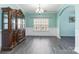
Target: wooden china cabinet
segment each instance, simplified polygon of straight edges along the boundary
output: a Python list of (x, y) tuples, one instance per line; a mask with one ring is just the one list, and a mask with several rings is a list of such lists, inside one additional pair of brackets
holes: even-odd
[(18, 30), (17, 35), (17, 42), (20, 42), (24, 40), (23, 38), (25, 38), (25, 28), (24, 19), (24, 15), (21, 10), (17, 10), (17, 32)]
[(25, 25), (24, 20), (25, 22), (24, 17), (24, 15), (21, 10), (12, 9), (9, 7), (5, 7), (7, 8), (2, 8), (2, 51), (5, 50), (10, 50), (15, 47), (18, 43), (22, 42), (25, 38), (25, 27), (24, 29)]

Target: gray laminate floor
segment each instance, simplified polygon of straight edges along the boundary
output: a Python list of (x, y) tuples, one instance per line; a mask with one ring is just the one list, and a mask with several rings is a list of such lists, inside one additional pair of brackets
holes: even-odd
[(8, 51), (3, 51), (0, 53), (5, 54), (76, 54), (75, 50), (74, 52), (75, 40), (74, 42), (75, 38), (66, 37), (61, 39), (57, 39), (56, 37), (36, 37), (30, 36), (25, 38), (27, 39), (24, 41), (13, 49), (14, 50)]

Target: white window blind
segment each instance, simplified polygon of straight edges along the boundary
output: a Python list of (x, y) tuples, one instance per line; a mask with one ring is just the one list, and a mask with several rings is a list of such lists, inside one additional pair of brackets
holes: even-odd
[(48, 19), (46, 18), (35, 18), (34, 21), (34, 31), (48, 31)]

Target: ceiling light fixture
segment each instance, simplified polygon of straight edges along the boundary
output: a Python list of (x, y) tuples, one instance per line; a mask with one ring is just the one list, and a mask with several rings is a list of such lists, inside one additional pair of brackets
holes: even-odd
[(40, 13), (39, 14), (44, 12), (45, 11), (41, 8), (40, 3), (36, 10), (36, 13)]

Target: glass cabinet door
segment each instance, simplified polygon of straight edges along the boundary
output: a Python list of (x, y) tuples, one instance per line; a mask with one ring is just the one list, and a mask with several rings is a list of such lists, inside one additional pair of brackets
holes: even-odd
[(8, 14), (6, 13), (4, 13), (3, 24), (4, 28), (3, 26), (4, 29), (8, 29)]
[(23, 30), (25, 27), (25, 20), (23, 18)]
[(14, 16), (12, 16), (12, 29), (16, 30), (15, 29), (16, 25), (15, 23), (15, 19), (16, 20)]
[(23, 21), (21, 17), (20, 19), (21, 23), (20, 24), (20, 29), (23, 29)]
[(21, 29), (21, 19), (20, 18), (16, 19), (18, 20), (18, 29)]
[(24, 29), (25, 25), (25, 22), (23, 18), (18, 18), (18, 29)]

